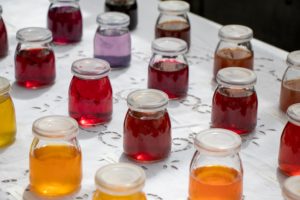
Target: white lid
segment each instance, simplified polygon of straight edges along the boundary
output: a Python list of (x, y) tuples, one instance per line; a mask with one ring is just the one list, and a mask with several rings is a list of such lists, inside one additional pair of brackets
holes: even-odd
[(129, 26), (130, 20), (129, 16), (123, 13), (119, 12), (106, 12), (98, 15), (96, 20), (99, 25), (102, 26), (117, 27), (125, 27)]
[(78, 123), (72, 118), (65, 116), (53, 115), (51, 116), (47, 116), (40, 118), (35, 121), (34, 122), (32, 128), (33, 134), (40, 139), (51, 140), (57, 140), (59, 139), (64, 140), (68, 140), (73, 138), (77, 136), (78, 132)]
[(241, 147), (241, 141), (242, 143), (241, 137), (234, 132), (229, 130), (224, 129), (220, 129), (214, 128), (216, 129), (211, 129), (205, 130), (196, 135), (195, 139), (194, 140), (194, 144), (197, 150), (205, 154), (217, 156), (225, 156), (234, 154), (239, 152)]
[(9, 92), (10, 88), (10, 84), (8, 80), (9, 79), (3, 78), (5, 77), (0, 77), (0, 95), (3, 95)]
[(99, 79), (103, 77), (107, 76), (110, 71), (110, 67), (109, 63), (104, 60), (95, 58), (83, 58), (85, 59), (80, 59), (73, 62), (71, 70), (74, 75), (75, 76), (82, 79), (86, 79), (88, 80), (95, 79)]
[(300, 176), (293, 176), (288, 178), (284, 181), (282, 192), (285, 199), (288, 200), (299, 200), (300, 198)]
[(287, 114), (288, 120), (292, 123), (297, 125), (300, 126), (300, 103), (295, 103), (297, 104), (290, 105), (287, 110)]
[(251, 70), (245, 68), (237, 67), (226, 67), (228, 68), (224, 68), (218, 71), (216, 79), (219, 85), (220, 84), (226, 86), (250, 87), (254, 86), (256, 84), (257, 78), (255, 73)]
[(146, 176), (143, 169), (137, 166), (131, 164), (121, 163), (117, 163), (115, 164), (110, 164), (103, 167), (99, 169), (96, 173), (95, 178), (95, 182), (99, 190), (105, 193), (118, 196), (123, 196), (133, 194), (138, 192), (142, 190), (145, 184), (145, 180)]
[(42, 42), (47, 43), (52, 41), (52, 33), (49, 29), (45, 28), (37, 27), (27, 27), (29, 28), (25, 28), (18, 30), (16, 37), (19, 42)]
[(287, 60), (286, 61), (288, 65), (300, 65), (300, 50), (295, 51), (291, 52), (290, 52), (287, 57)]
[(188, 51), (188, 47), (186, 42), (184, 40), (176, 38), (168, 37), (162, 37), (164, 38), (159, 38), (154, 40), (152, 43), (152, 49), (153, 53), (162, 55), (171, 56), (175, 56), (179, 55), (184, 54)]
[(223, 26), (219, 31), (219, 34), (218, 34), (221, 40), (236, 42), (240, 42), (239, 43), (250, 41), (253, 37), (253, 33), (252, 29), (246, 26), (238, 25), (225, 25), (227, 26)]
[(158, 9), (161, 13), (171, 14), (176, 15), (184, 14), (188, 12), (190, 9), (190, 4), (184, 1), (174, 0), (175, 1), (169, 0), (169, 1), (165, 1), (159, 2)]

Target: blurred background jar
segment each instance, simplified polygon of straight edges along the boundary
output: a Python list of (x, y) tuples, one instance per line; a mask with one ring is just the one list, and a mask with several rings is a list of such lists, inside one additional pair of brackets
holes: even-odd
[(2, 16), (2, 7), (0, 4), (0, 58), (4, 58), (8, 53), (8, 39), (6, 27)]
[(282, 194), (285, 200), (299, 200), (300, 198), (300, 176), (294, 176), (286, 179), (283, 184), (282, 190)]

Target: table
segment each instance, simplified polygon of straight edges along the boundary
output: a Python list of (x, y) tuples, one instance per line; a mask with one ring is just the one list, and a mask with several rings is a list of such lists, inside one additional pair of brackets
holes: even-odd
[[(58, 114), (67, 115), (67, 97), (68, 87), (72, 76), (70, 70), (72, 62), (77, 59), (93, 56), (93, 38), (97, 25), (95, 20), (97, 14), (103, 11), (104, 0), (89, 0), (80, 2), (84, 20), (84, 38), (79, 44), (65, 47), (54, 47), (57, 61), (57, 77), (56, 82), (52, 87), (38, 90), (28, 90), (21, 88), (14, 83), (14, 53), (17, 42), (15, 36), (18, 29), (30, 26), (46, 27), (46, 14), (49, 5), (48, 1), (24, 0), (0, 0), (4, 11), (3, 16), (5, 20), (9, 35), (10, 52), (8, 56), (0, 61), (0, 75), (9, 79), (12, 84), (11, 95), (15, 104), (17, 120), (17, 138), (14, 144), (7, 148), (0, 151), (0, 200), (36, 199), (25, 189), (28, 185), (28, 156), (32, 138), (31, 127), (34, 120), (45, 115)], [(193, 136), (198, 132), (209, 127), (212, 94), (216, 86), (212, 79), (213, 53), (218, 41), (217, 33), (220, 25), (193, 14), (189, 14), (192, 26), (192, 46), (188, 56), (190, 67), (190, 79), (189, 94), (186, 100), (170, 102), (168, 109), (172, 120), (173, 132), (173, 140), (172, 153), (167, 160), (154, 164), (140, 164), (145, 170), (147, 177), (146, 185), (144, 189), (150, 200), (178, 200), (187, 198), (189, 171), (189, 165), (195, 150), (192, 144)], [(279, 111), (278, 107), (280, 87), (280, 79), (285, 69), (285, 59), (288, 53), (257, 40), (252, 40), (255, 53), (255, 71), (258, 77), (258, 82), (256, 87), (259, 99), (258, 125), (255, 132), (244, 139), (241, 155), (244, 169), (244, 195), (246, 200), (273, 200), (282, 199), (280, 186), (285, 177), (277, 171), (277, 160), (280, 135), (286, 120), (285, 115)], [(137, 30), (132, 32), (133, 46), (133, 58), (130, 68), (112, 71), (110, 75), (114, 93), (114, 107), (113, 120), (106, 126), (101, 126), (91, 131), (80, 130), (79, 140), (83, 155), (83, 178), (81, 191), (71, 199), (90, 199), (95, 188), (94, 183), (94, 174), (98, 168), (112, 162), (130, 162), (122, 154), (122, 129), (124, 117), (127, 110), (126, 97), (130, 91), (140, 88), (146, 88), (148, 62), (151, 55), (151, 42), (154, 37), (154, 26), (158, 13), (156, 0), (139, 0), (139, 22)]]

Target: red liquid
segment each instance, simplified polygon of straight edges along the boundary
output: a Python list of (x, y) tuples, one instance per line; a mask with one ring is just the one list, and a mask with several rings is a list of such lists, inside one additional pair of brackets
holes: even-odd
[(89, 126), (107, 123), (111, 120), (112, 116), (112, 89), (108, 76), (97, 80), (88, 80), (80, 79), (74, 76), (70, 84), (69, 93), (69, 115), (77, 121), (81, 126)]
[(27, 88), (32, 88), (32, 89), (44, 86), (53, 84), (55, 79), (56, 74), (55, 65), (55, 57), (53, 51), (49, 49), (45, 48), (30, 49), (18, 50), (21, 46), (18, 46), (16, 51), (15, 58), (15, 77), (18, 84)]
[(188, 66), (185, 64), (177, 62), (176, 60), (169, 59), (167, 60), (160, 61), (148, 67), (148, 88), (156, 89), (164, 91), (168, 95), (170, 99), (176, 99), (185, 97), (187, 95), (188, 87), (188, 79), (189, 75)]
[(292, 123), (288, 122), (284, 129), (282, 134), (281, 139), (279, 154), (279, 167), (282, 172), (289, 176), (300, 175), (300, 127)]
[(171, 148), (171, 124), (168, 113), (164, 111), (153, 113), (145, 113), (133, 111), (129, 110), (126, 115), (124, 123), (124, 141), (123, 145), (125, 154), (131, 158), (135, 160), (143, 162), (147, 162), (161, 160), (165, 158), (169, 155)]
[(216, 90), (213, 98), (212, 107), (212, 117), (211, 119), (213, 128), (222, 128), (231, 130), (239, 134), (244, 134), (249, 133), (255, 128), (257, 121), (257, 111), (258, 103), (256, 93), (252, 91), (248, 91), (239, 89), (230, 89), (220, 88)]
[(2, 58), (6, 56), (8, 52), (8, 41), (6, 28), (4, 22), (2, 18), (0, 18), (0, 58)]
[(48, 18), (47, 22), (48, 24), (48, 28), (52, 31), (53, 37), (53, 42), (59, 44), (65, 44), (78, 42), (81, 40), (82, 34), (82, 17), (80, 9), (78, 8), (73, 7), (69, 6), (64, 6), (66, 7), (58, 7), (50, 8), (48, 12)]

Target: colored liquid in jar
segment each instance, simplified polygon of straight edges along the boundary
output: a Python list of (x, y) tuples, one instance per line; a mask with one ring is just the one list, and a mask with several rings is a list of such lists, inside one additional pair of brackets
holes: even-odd
[(109, 63), (112, 68), (125, 67), (126, 67), (130, 64), (131, 56), (131, 42), (130, 33), (126, 30), (111, 30), (107, 29), (109, 30), (99, 30), (96, 32), (94, 44), (94, 57), (105, 60)]
[(86, 80), (80, 79), (74, 76), (70, 84), (69, 95), (69, 112), (70, 116), (76, 120), (82, 126), (89, 126), (101, 124), (106, 123), (110, 121), (112, 117), (112, 88), (108, 76), (97, 80)]
[(78, 42), (81, 40), (82, 34), (82, 17), (81, 13), (80, 8), (78, 8), (70, 6), (65, 6), (63, 7), (54, 7), (49, 9), (48, 14), (48, 18), (47, 22), (48, 24), (48, 28), (52, 31), (53, 37), (53, 42), (57, 44), (65, 44)]
[(124, 123), (124, 141), (123, 145), (125, 154), (131, 158), (138, 161), (145, 162), (149, 162), (154, 161), (161, 160), (165, 158), (169, 155), (171, 148), (171, 125), (168, 113), (164, 111), (162, 111), (155, 113), (145, 113), (133, 111), (128, 110)]
[(292, 80), (284, 81), (281, 86), (280, 103), (280, 109), (284, 112), (286, 112), (289, 106), (296, 103), (300, 103), (300, 79), (294, 79), (296, 80)]
[(201, 167), (196, 169), (192, 171), (190, 177), (189, 196), (189, 200), (242, 200), (242, 189), (243, 191), (242, 177), (241, 173), (236, 170), (235, 169), (223, 166), (209, 166), (205, 167)]
[(155, 38), (168, 37), (173, 37), (181, 39), (187, 42), (188, 46), (190, 46), (190, 26), (187, 22), (181, 21), (167, 21), (169, 22), (164, 22), (157, 25), (156, 27), (155, 34)]
[(131, 195), (121, 196), (112, 195), (108, 194), (98, 191), (96, 191), (93, 197), (93, 200), (146, 200), (146, 197), (144, 193), (140, 192), (141, 193), (136, 193)]
[(165, 60), (155, 63), (151, 66), (149, 66), (148, 73), (148, 88), (157, 89), (163, 91), (167, 94), (170, 99), (179, 99), (184, 97), (187, 95), (188, 87), (188, 80), (189, 74), (188, 67), (186, 64), (180, 63), (175, 60), (169, 59), (170, 60)]
[(280, 146), (279, 155), (279, 167), (282, 172), (289, 176), (300, 175), (300, 127), (292, 123), (288, 122), (282, 133)]
[(225, 48), (219, 50), (215, 53), (214, 64), (214, 74), (215, 78), (218, 72), (218, 71), (224, 68), (229, 67), (233, 67), (233, 66), (237, 67), (241, 67), (253, 70), (253, 53), (246, 49), (240, 48)]
[(55, 69), (55, 59), (53, 51), (45, 48), (39, 48), (35, 49), (27, 49), (16, 51), (15, 60), (15, 77), (18, 84), (27, 88), (36, 88), (44, 86), (53, 84), (55, 79), (56, 74)]
[(255, 128), (257, 121), (257, 106), (258, 108), (257, 96), (255, 92), (238, 89), (230, 89), (220, 88), (216, 90), (213, 98), (212, 115), (212, 128), (222, 128), (231, 130), (239, 134), (246, 134), (251, 132)]
[(4, 23), (3, 18), (2, 19), (0, 15), (0, 58), (1, 58), (5, 57), (8, 53), (8, 40), (6, 28)]
[(59, 196), (73, 193), (80, 189), (81, 179), (82, 179), (81, 152), (74, 147), (65, 145), (54, 145), (52, 146), (44, 146), (36, 149), (30, 153), (30, 190), (40, 195), (45, 196)]

